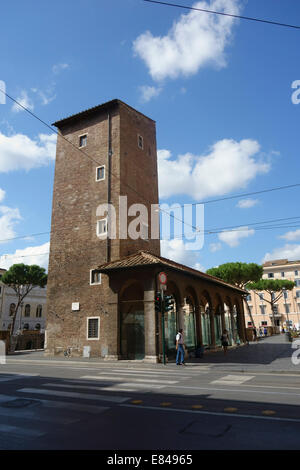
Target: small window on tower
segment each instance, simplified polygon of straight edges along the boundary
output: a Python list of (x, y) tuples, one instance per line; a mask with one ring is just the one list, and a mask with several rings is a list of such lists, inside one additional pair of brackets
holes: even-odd
[(107, 220), (106, 218), (97, 221), (97, 236), (99, 237), (106, 236), (107, 234)]
[(80, 149), (82, 147), (86, 147), (87, 143), (87, 136), (86, 134), (79, 137), (79, 145)]
[(91, 318), (87, 318), (87, 339), (94, 340), (98, 340), (99, 338), (100, 322), (100, 318), (98, 317), (89, 317)]
[(143, 149), (143, 137), (139, 135), (138, 136), (138, 147), (141, 149)]
[(97, 270), (91, 270), (90, 273), (90, 285), (97, 285), (101, 284), (101, 273)]
[(96, 168), (96, 181), (101, 181), (105, 179), (105, 166), (101, 166)]

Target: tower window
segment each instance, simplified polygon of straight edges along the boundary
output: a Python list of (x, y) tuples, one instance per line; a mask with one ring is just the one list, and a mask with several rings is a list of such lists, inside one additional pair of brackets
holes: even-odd
[(82, 147), (86, 147), (87, 143), (87, 134), (80, 136), (79, 139), (79, 145), (80, 149)]
[(87, 318), (87, 339), (93, 340), (97, 340), (99, 339), (100, 319), (99, 317), (91, 317)]
[(143, 149), (143, 137), (139, 135), (138, 136), (138, 147), (141, 149)]
[(107, 220), (106, 218), (97, 221), (97, 236), (99, 237), (108, 235), (107, 234)]
[(96, 181), (100, 181), (105, 179), (105, 166), (101, 166), (96, 168)]
[(97, 285), (101, 284), (101, 273), (97, 270), (90, 270), (90, 285)]

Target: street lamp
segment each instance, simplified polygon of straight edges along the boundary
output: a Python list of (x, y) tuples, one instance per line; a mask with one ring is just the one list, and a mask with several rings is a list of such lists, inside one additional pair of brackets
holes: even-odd
[(297, 302), (297, 297), (295, 296), (294, 298), (296, 306), (296, 310), (298, 323), (298, 328), (300, 328), (299, 319), (299, 306)]
[(286, 300), (286, 290), (285, 288), (281, 289), (283, 290), (284, 300), (285, 308), (287, 317), (288, 327), (288, 331), (290, 331), (290, 324), (289, 320), (288, 311)]

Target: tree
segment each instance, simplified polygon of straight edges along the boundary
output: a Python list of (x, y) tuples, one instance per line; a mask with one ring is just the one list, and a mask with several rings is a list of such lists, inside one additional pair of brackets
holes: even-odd
[(261, 279), (258, 281), (247, 284), (247, 289), (253, 290), (259, 297), (259, 291), (265, 291), (270, 295), (270, 300), (263, 299), (271, 305), (273, 324), (275, 328), (275, 303), (282, 297), (285, 290), (292, 290), (296, 284), (292, 281), (277, 279)]
[(10, 349), (13, 350), (15, 346), (16, 341), (13, 340), (14, 334), (15, 323), (19, 307), (20, 307), (24, 299), (30, 292), (33, 288), (38, 287), (44, 288), (47, 283), (47, 275), (45, 269), (37, 265), (14, 264), (5, 272), (1, 279), (4, 284), (13, 289), (17, 297), (17, 303), (13, 313), (12, 322), (9, 334), (10, 334)]
[[(255, 263), (232, 262), (230, 263), (226, 263), (214, 268), (211, 268), (206, 271), (207, 274), (217, 277), (228, 283), (232, 284), (244, 290), (249, 282), (256, 282), (260, 280), (262, 276), (263, 272), (262, 266)], [(254, 323), (251, 311), (247, 301), (247, 297), (244, 298), (253, 327)]]

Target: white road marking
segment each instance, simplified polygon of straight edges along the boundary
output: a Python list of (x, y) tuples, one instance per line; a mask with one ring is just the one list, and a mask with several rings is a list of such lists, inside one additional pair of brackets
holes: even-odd
[(58, 396), (69, 398), (76, 398), (88, 400), (97, 400), (113, 402), (117, 403), (121, 403), (126, 401), (130, 399), (130, 397), (121, 397), (106, 395), (87, 394), (83, 393), (75, 392), (69, 392), (53, 390), (40, 389), (36, 388), (24, 388), (17, 390), (18, 392), (36, 394)]
[(228, 375), (209, 383), (214, 384), (231, 385), (238, 385), (242, 384), (247, 381), (250, 380), (256, 376), (234, 375)]
[[(177, 381), (172, 381), (153, 379), (147, 379), (131, 378), (132, 381), (137, 382), (150, 383), (154, 383), (167, 384), (165, 385), (171, 384), (175, 384), (179, 382)], [(88, 376), (81, 376), (80, 379), (99, 380), (119, 381), (119, 382), (123, 379), (121, 378), (113, 377), (101, 375), (97, 376), (92, 376), (86, 375)]]
[(0, 371), (0, 374), (4, 374), (23, 376), (33, 377), (34, 376), (38, 376), (41, 374), (35, 373), (19, 372), (12, 372), (4, 371)]
[(159, 372), (153, 371), (141, 371), (136, 369), (128, 372), (120, 369), (112, 369), (112, 372), (105, 371), (104, 373), (107, 374), (114, 374), (117, 372), (118, 374), (127, 375), (137, 375), (135, 374), (142, 375), (149, 375), (162, 376), (160, 375), (167, 377), (171, 376), (175, 376), (179, 378), (183, 377), (184, 378), (192, 378), (191, 376), (178, 373), (174, 372), (163, 372), (157, 371)]
[[(226, 412), (227, 413), (218, 412), (214, 412), (195, 410), (191, 410), (171, 408), (143, 406), (138, 409), (146, 410), (150, 410), (167, 411), (171, 412), (190, 413), (194, 415), (197, 414), (208, 415), (221, 416), (223, 417), (228, 416), (238, 418), (245, 418), (254, 419), (267, 420), (276, 421), (289, 422), (300, 423), (300, 419), (286, 418), (274, 417), (268, 416), (252, 415), (232, 413)], [(136, 405), (126, 404), (118, 405), (122, 407), (136, 408)]]
[(102, 391), (109, 390), (113, 390), (117, 391), (117, 387), (121, 392), (121, 387), (129, 387), (133, 388), (130, 390), (127, 388), (122, 388), (122, 391), (137, 391), (141, 388), (148, 388), (150, 387), (155, 389), (159, 389), (164, 388), (164, 386), (158, 385), (153, 385), (134, 383), (123, 383), (110, 386), (107, 387), (106, 385), (102, 386), (83, 385), (71, 384), (62, 384), (50, 383), (46, 383), (42, 386), (49, 387), (56, 387), (65, 388), (78, 389), (97, 390)]

